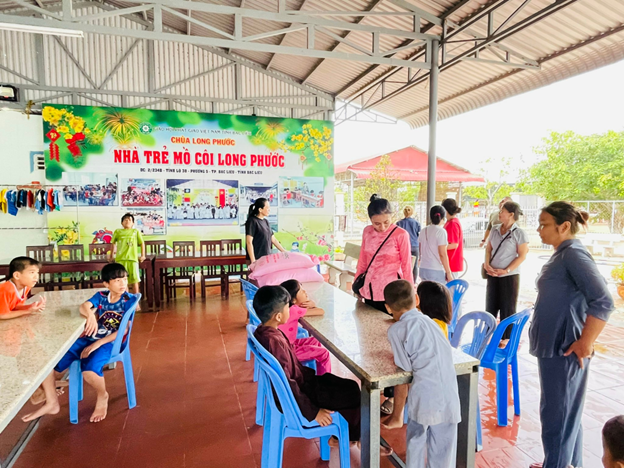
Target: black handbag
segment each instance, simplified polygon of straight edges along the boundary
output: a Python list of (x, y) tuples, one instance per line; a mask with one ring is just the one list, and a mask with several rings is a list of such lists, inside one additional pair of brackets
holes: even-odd
[[(515, 230), (516, 229), (513, 229), (504, 237), (499, 245), (490, 259), (490, 264), (500, 249), (504, 241), (508, 239), (512, 234)], [(481, 275), (483, 279), (487, 279), (489, 275), (488, 275), (484, 264), (482, 264), (481, 271)]]
[(374, 260), (376, 256), (387, 241), (398, 227), (399, 226), (395, 227), (381, 244), (374, 255), (366, 268), (366, 270), (355, 279), (352, 285), (352, 290), (357, 296), (361, 296), (360, 293), (361, 288), (364, 286), (367, 272)]

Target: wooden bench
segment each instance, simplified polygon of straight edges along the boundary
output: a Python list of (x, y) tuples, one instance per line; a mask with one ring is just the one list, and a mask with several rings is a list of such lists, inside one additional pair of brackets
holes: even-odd
[(335, 285), (339, 279), (339, 288), (344, 291), (347, 291), (347, 283), (354, 280), (355, 274), (360, 253), (361, 246), (353, 243), (346, 243), (344, 251), (345, 259), (344, 261), (325, 261), (324, 263), (328, 266), (329, 278), (329, 283)]

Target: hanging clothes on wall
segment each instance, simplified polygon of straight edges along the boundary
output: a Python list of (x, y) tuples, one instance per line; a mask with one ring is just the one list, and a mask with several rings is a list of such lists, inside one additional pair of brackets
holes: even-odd
[(0, 209), (3, 213), (7, 213), (8, 211), (8, 206), (6, 197), (7, 191), (7, 189), (2, 189), (0, 192)]
[(16, 216), (18, 212), (18, 209), (16, 205), (17, 197), (17, 191), (13, 190), (12, 190), (8, 192), (7, 193), (8, 213), (14, 216)]

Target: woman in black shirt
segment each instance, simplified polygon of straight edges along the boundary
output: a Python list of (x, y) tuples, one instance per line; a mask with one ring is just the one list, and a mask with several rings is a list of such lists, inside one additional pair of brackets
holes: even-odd
[(251, 264), (262, 257), (270, 254), (273, 244), (280, 252), (285, 252), (285, 250), (273, 234), (267, 218), (270, 213), (270, 202), (265, 198), (258, 198), (249, 208), (248, 216), (245, 227), (247, 252), (247, 258)]

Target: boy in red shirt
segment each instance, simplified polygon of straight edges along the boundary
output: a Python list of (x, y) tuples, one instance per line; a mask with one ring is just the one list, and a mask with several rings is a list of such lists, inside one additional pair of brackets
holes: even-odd
[(38, 281), (39, 273), (39, 262), (32, 258), (23, 256), (14, 258), (10, 263), (9, 268), (9, 279), (0, 285), (0, 319), (11, 319), (26, 315), (36, 311), (42, 311), (45, 307), (46, 301), (44, 297), (36, 302), (26, 305), (24, 303), (28, 297), (28, 294)]

